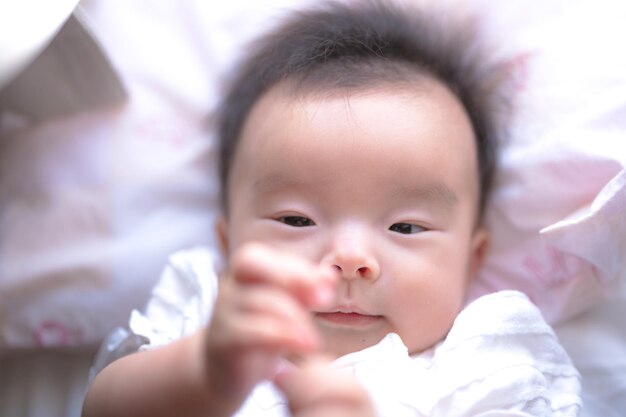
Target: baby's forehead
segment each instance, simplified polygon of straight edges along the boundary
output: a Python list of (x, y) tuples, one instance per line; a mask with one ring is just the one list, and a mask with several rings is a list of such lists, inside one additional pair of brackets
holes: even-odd
[(322, 84), (318, 85), (304, 84), (297, 80), (287, 79), (270, 88), (256, 101), (244, 122), (248, 121), (255, 108), (259, 107), (261, 102), (265, 106), (283, 106), (289, 108), (316, 103), (343, 102), (348, 110), (353, 101), (357, 99), (367, 99), (371, 106), (385, 108), (390, 97), (400, 97), (408, 100), (417, 99), (423, 102), (431, 102), (442, 108), (448, 109), (463, 117), (471, 124), (468, 110), (449, 85), (433, 76), (423, 74), (410, 79), (375, 79), (370, 82), (351, 86)]
[(327, 93), (294, 91), (287, 85), (278, 86), (262, 97), (252, 110), (243, 131), (239, 162), (235, 164), (233, 174), (237, 176), (239, 171), (244, 170), (257, 177), (263, 176), (272, 179), (266, 184), (306, 183), (308, 177), (314, 174), (316, 181), (334, 182), (334, 167), (349, 164), (357, 175), (372, 175), (374, 184), (384, 187), (389, 183), (396, 183), (406, 179), (414, 186), (415, 179), (436, 176), (438, 168), (429, 161), (437, 158), (456, 172), (477, 177), (475, 141), (470, 121), (460, 101), (441, 83), (429, 80), (414, 88), (392, 85), (336, 91)]
[[(448, 150), (452, 152), (461, 151), (469, 159), (476, 159), (477, 142), (470, 117), (466, 108), (447, 85), (432, 77), (424, 77), (417, 82), (409, 83), (385, 82), (349, 88), (327, 88), (305, 89), (290, 80), (282, 82), (271, 88), (259, 98), (246, 118), (242, 131), (241, 140), (255, 141), (263, 140), (264, 136), (257, 133), (267, 131), (274, 133), (287, 129), (294, 139), (288, 142), (290, 147), (307, 147), (307, 141), (301, 141), (296, 138), (307, 135), (312, 127), (332, 127), (334, 120), (346, 114), (351, 122), (341, 125), (343, 135), (333, 131), (336, 141), (342, 141), (348, 138), (358, 141), (359, 129), (377, 130), (382, 138), (387, 134), (386, 130), (392, 130), (401, 125), (406, 130), (412, 130), (416, 138), (429, 129), (435, 129), (442, 134), (469, 137), (463, 147), (455, 146)], [(448, 139), (442, 137), (440, 142), (445, 143)], [(350, 129), (355, 131), (353, 135)]]

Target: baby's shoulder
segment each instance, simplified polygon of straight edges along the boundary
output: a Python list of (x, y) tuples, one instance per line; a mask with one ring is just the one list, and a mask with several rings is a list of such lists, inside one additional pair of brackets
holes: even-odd
[(505, 290), (482, 296), (469, 303), (458, 315), (446, 339), (446, 346), (450, 347), (477, 337), (500, 338), (509, 336), (534, 335), (544, 335), (550, 338), (555, 338), (552, 328), (545, 320), (541, 312), (529, 299), (526, 295), (518, 291), (510, 290)]
[(517, 409), (558, 412), (566, 411), (564, 415), (575, 415), (580, 407), (580, 376), (550, 325), (545, 321), (539, 309), (522, 293), (515, 291), (503, 291), (484, 296), (472, 302), (460, 313), (446, 339), (437, 346), (433, 355), (432, 364), (435, 396), (438, 400), (436, 407), (447, 410), (448, 415), (457, 415), (456, 411), (467, 410), (500, 409), (504, 410)]

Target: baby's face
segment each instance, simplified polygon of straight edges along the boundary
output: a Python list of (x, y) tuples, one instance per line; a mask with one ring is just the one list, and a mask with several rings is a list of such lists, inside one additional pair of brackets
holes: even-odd
[(422, 351), (445, 337), (462, 305), (469, 278), (477, 268), (487, 235), (474, 227), (479, 193), (476, 150), (470, 122), (457, 99), (441, 83), (427, 80), (419, 86), (408, 90), (390, 87), (347, 94), (294, 96), (276, 86), (256, 104), (246, 122), (231, 172), (228, 218), (226, 222), (227, 245), (232, 250), (247, 242), (256, 241), (340, 269), (342, 277), (338, 286), (334, 306), (313, 313), (328, 353), (338, 356), (374, 345), (390, 332), (397, 332), (412, 353)]

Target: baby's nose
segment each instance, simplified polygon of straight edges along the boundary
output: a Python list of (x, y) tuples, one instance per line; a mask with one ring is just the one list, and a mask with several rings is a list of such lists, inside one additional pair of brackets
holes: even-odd
[(341, 266), (335, 263), (334, 267), (340, 272), (341, 276), (345, 279), (352, 279), (359, 278), (372, 279), (377, 278), (378, 274), (376, 269), (370, 266), (361, 266), (351, 267)]
[(380, 273), (380, 269), (379, 264), (375, 256), (369, 248), (362, 242), (348, 241), (344, 240), (337, 243), (325, 258), (324, 263), (337, 269), (340, 273), (343, 279), (351, 280), (359, 278), (374, 280), (378, 278)]

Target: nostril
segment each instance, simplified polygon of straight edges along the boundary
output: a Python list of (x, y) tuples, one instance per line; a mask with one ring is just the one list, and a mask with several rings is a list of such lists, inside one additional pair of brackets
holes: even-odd
[(338, 265), (333, 265), (331, 266), (339, 272), (342, 272), (343, 271), (341, 267)]
[(360, 275), (361, 276), (366, 276), (368, 272), (368, 268), (366, 267), (360, 267), (359, 269), (358, 267), (358, 272)]

